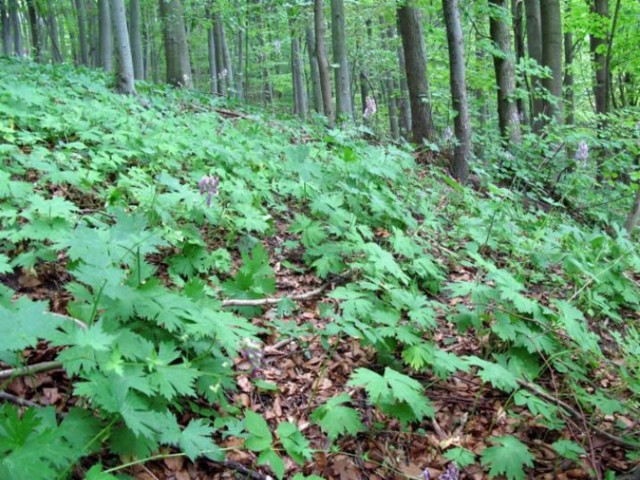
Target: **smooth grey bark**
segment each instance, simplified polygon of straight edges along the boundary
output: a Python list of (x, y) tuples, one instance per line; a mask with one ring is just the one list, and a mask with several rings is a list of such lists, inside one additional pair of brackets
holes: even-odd
[(309, 67), (311, 86), (311, 91), (313, 100), (314, 110), (319, 113), (323, 113), (322, 92), (320, 82), (320, 76), (317, 58), (315, 54), (316, 49), (315, 34), (314, 28), (310, 25), (306, 29), (306, 40), (309, 59)]
[(167, 83), (177, 87), (186, 88), (192, 88), (193, 84), (186, 33), (182, 8), (180, 0), (159, 0), (160, 8), (160, 15), (163, 26), (166, 68), (166, 77)]
[(98, 0), (99, 35), (99, 58), (100, 65), (106, 72), (113, 72), (113, 41), (111, 16), (109, 0)]
[[(607, 113), (609, 109), (608, 81), (609, 75), (608, 66), (606, 60), (605, 46), (607, 42), (606, 36), (598, 32), (592, 32), (590, 35), (590, 49), (594, 65), (594, 90), (596, 113), (603, 115)], [(590, 0), (590, 5), (591, 13), (602, 18), (602, 20), (608, 20), (609, 16), (609, 9), (608, 0)]]
[[(536, 61), (539, 65), (543, 65), (542, 54), (542, 36), (541, 21), (540, 0), (525, 0), (527, 41), (527, 50), (529, 58)], [(530, 75), (530, 95), (531, 125), (534, 131), (540, 131), (542, 124), (540, 117), (544, 111), (544, 102), (539, 90), (541, 86), (541, 79), (535, 75)]]
[(13, 33), (13, 53), (17, 56), (21, 56), (24, 54), (22, 44), (22, 39), (20, 19), (18, 12), (17, 0), (9, 0), (8, 3), (9, 15), (12, 33)]
[(521, 133), (516, 102), (514, 98), (515, 86), (515, 76), (509, 26), (503, 20), (509, 17), (508, 0), (488, 0), (494, 7), (503, 11), (490, 15), (490, 36), (500, 54), (493, 54), (497, 91), (497, 105), (500, 133), (506, 146), (517, 145), (521, 143)]
[(52, 56), (55, 63), (61, 63), (65, 60), (61, 49), (61, 44), (59, 41), (59, 35), (55, 12), (50, 4), (49, 6), (49, 11), (47, 14), (47, 28), (51, 42), (52, 50)]
[(110, 8), (118, 55), (117, 90), (123, 94), (135, 94), (134, 75), (134, 69), (129, 35), (126, 18), (126, 12), (124, 0), (110, 0)]
[(420, 146), (426, 140), (434, 140), (435, 132), (431, 114), (431, 106), (429, 98), (429, 87), (427, 79), (427, 70), (422, 19), (422, 11), (418, 8), (405, 4), (397, 9), (398, 18), (406, 65), (406, 74), (410, 100), (412, 124), (413, 141)]
[(209, 71), (211, 86), (211, 90), (213, 94), (219, 94), (217, 61), (216, 56), (216, 43), (213, 19), (208, 7), (205, 14), (209, 25), (207, 30), (208, 38), (208, 49)]
[(318, 63), (323, 101), (323, 108), (324, 114), (327, 118), (331, 129), (335, 123), (335, 116), (333, 107), (332, 90), (331, 86), (329, 65), (325, 41), (326, 27), (324, 13), (324, 0), (314, 0), (314, 17), (316, 45), (316, 56)]
[(27, 11), (29, 19), (30, 30), (31, 34), (31, 46), (33, 51), (34, 57), (37, 62), (41, 61), (42, 57), (42, 47), (41, 38), (39, 30), (38, 19), (38, 13), (36, 7), (35, 0), (27, 0)]
[(450, 75), (450, 84), (453, 108), (456, 113), (454, 124), (455, 133), (457, 141), (454, 152), (454, 156), (450, 164), (451, 173), (462, 185), (468, 181), (469, 171), (469, 163), (472, 151), (471, 138), (471, 129), (467, 96), (463, 36), (460, 18), (458, 0), (442, 0), (444, 14), (447, 33), (447, 39), (449, 55)]
[(540, 6), (541, 16), (542, 46), (542, 64), (550, 69), (552, 74), (550, 78), (544, 78), (542, 84), (554, 98), (544, 101), (544, 108), (546, 116), (555, 119), (558, 124), (562, 124), (563, 120), (562, 88), (563, 84), (563, 68), (562, 64), (563, 54), (563, 43), (561, 19), (560, 0), (541, 0)]
[(238, 59), (237, 68), (235, 69), (236, 75), (236, 83), (237, 95), (238, 99), (243, 99), (245, 95), (244, 90), (244, 72), (243, 68), (244, 62), (244, 29), (240, 28), (237, 33), (237, 51)]
[(624, 227), (630, 237), (640, 218), (640, 187), (637, 191), (634, 203), (629, 213), (625, 223)]
[(234, 82), (235, 78), (234, 76), (232, 62), (229, 47), (227, 40), (226, 29), (224, 22), (222, 18), (220, 18), (220, 37), (223, 59), (224, 65), (224, 69), (226, 69), (226, 77), (228, 88), (234, 92), (234, 96), (237, 95), (237, 89)]
[(74, 0), (74, 5), (76, 10), (78, 26), (78, 39), (80, 56), (79, 59), (81, 64), (85, 66), (90, 66), (89, 57), (89, 47), (87, 35), (87, 17), (85, 0)]
[(333, 55), (333, 63), (338, 67), (334, 68), (336, 91), (336, 115), (343, 119), (353, 119), (353, 108), (351, 90), (351, 84), (346, 42), (346, 33), (344, 7), (344, 0), (331, 0), (331, 12), (332, 20), (331, 24)]
[[(406, 72), (406, 65), (404, 51), (401, 42), (396, 49), (396, 54), (398, 59), (399, 77), (399, 82), (393, 82), (398, 83), (399, 89), (399, 95), (396, 99), (396, 104), (399, 115), (399, 123), (400, 135), (407, 136), (412, 129), (411, 120), (411, 110), (409, 98), (409, 93)], [(395, 40), (396, 36), (394, 27), (390, 26), (387, 31), (388, 37), (393, 40)]]
[[(514, 46), (516, 57), (516, 64), (518, 64), (526, 57), (525, 52), (524, 27), (524, 6), (522, 0), (511, 0), (513, 24)], [(525, 103), (525, 99), (519, 95), (517, 99), (517, 107), (520, 120), (522, 124), (526, 124), (527, 113)], [(516, 87), (519, 91), (523, 87), (521, 80), (517, 75), (516, 80)]]
[(143, 49), (141, 29), (141, 13), (140, 0), (130, 0), (130, 39), (131, 53), (133, 64), (135, 79), (142, 80), (144, 79), (144, 72)]
[[(485, 88), (479, 87), (474, 90), (475, 101), (480, 105), (478, 112), (478, 120), (481, 130), (484, 130), (489, 120), (489, 110)], [(487, 53), (485, 48), (483, 48), (482, 42), (484, 38), (484, 33), (479, 29), (475, 29), (475, 53), (476, 61), (481, 65), (486, 65), (486, 61)], [(476, 143), (476, 153), (480, 156), (482, 147), (480, 143)], [(485, 18), (482, 18), (484, 24)]]
[(222, 44), (223, 38), (223, 34), (221, 26), (221, 19), (220, 15), (216, 13), (214, 16), (214, 34), (215, 38), (216, 60), (218, 75), (218, 91), (219, 95), (226, 96), (228, 95), (228, 90), (229, 84), (227, 74), (224, 63), (224, 50)]
[(7, 56), (11, 54), (11, 26), (8, 9), (7, 11), (5, 0), (0, 0), (0, 13), (2, 25), (2, 31), (3, 53)]
[(566, 32), (563, 39), (564, 43), (564, 54), (565, 58), (564, 77), (564, 99), (565, 121), (566, 124), (570, 125), (574, 123), (574, 85), (573, 62), (574, 58), (573, 45), (573, 36), (571, 32)]
[(306, 91), (304, 86), (303, 73), (303, 63), (300, 48), (299, 40), (292, 30), (291, 47), (292, 77), (294, 97), (294, 113), (296, 113), (300, 119), (304, 121), (306, 119), (307, 109), (307, 104)]

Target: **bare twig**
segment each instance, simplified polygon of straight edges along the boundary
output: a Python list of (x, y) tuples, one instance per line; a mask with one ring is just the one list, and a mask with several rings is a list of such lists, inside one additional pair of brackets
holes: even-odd
[(42, 406), (36, 403), (8, 393), (0, 391), (0, 400), (4, 400), (9, 401), (17, 405), (25, 407), (39, 407)]
[(209, 463), (218, 464), (225, 467), (229, 469), (235, 470), (251, 479), (256, 480), (272, 480), (272, 477), (260, 473), (250, 469), (246, 467), (242, 464), (236, 461), (224, 460), (226, 461), (217, 462), (209, 461)]
[(222, 307), (235, 306), (260, 306), (277, 304), (285, 298), (289, 298), (291, 300), (307, 300), (319, 295), (323, 292), (330, 286), (332, 282), (329, 282), (316, 289), (304, 293), (288, 296), (257, 299), (228, 299), (222, 301)]
[[(580, 420), (583, 419), (583, 415), (570, 405), (563, 401), (544, 391), (534, 384), (521, 379), (517, 379), (518, 384), (530, 391), (530, 392), (543, 399), (554, 403), (563, 409), (576, 420)], [(638, 444), (634, 443), (612, 434), (596, 426), (590, 427), (598, 434), (608, 439), (616, 445), (629, 449), (634, 449), (638, 448)]]
[(9, 378), (29, 375), (41, 372), (49, 371), (61, 368), (63, 363), (56, 361), (48, 361), (23, 367), (16, 368), (3, 370), (0, 371), (0, 379), (4, 379)]

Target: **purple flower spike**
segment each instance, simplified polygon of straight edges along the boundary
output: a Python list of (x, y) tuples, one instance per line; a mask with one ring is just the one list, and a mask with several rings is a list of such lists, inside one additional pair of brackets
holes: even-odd
[(585, 141), (581, 141), (575, 154), (575, 159), (584, 163), (586, 163), (589, 157), (589, 149), (588, 145)]
[(206, 203), (208, 207), (210, 207), (213, 196), (218, 194), (219, 177), (210, 176), (203, 176), (198, 183), (200, 194), (202, 195), (206, 193), (207, 197)]
[(447, 469), (440, 475), (439, 480), (459, 480), (460, 476), (460, 472), (458, 468), (455, 463), (450, 463), (447, 467)]

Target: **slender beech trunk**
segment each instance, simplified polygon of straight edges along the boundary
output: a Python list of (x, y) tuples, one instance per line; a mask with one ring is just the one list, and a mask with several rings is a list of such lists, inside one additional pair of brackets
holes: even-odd
[(41, 38), (39, 30), (38, 19), (38, 12), (37, 12), (35, 0), (27, 0), (27, 9), (28, 13), (31, 36), (32, 46), (34, 57), (37, 62), (41, 61), (42, 57), (42, 47)]
[(226, 71), (226, 77), (228, 88), (233, 92), (234, 96), (237, 96), (237, 89), (234, 80), (235, 80), (230, 52), (229, 45), (227, 41), (226, 29), (223, 18), (220, 18), (220, 30), (221, 46), (223, 57), (224, 67)]
[(314, 109), (317, 113), (323, 113), (323, 106), (322, 93), (320, 81), (320, 76), (317, 58), (315, 54), (316, 49), (315, 32), (313, 26), (309, 25), (306, 29), (306, 40), (309, 59), (311, 87)]
[(13, 35), (13, 51), (16, 56), (21, 56), (23, 55), (21, 30), (20, 19), (18, 12), (17, 0), (8, 0), (8, 4), (9, 16), (11, 28)]
[(135, 79), (141, 80), (144, 79), (143, 44), (142, 45), (141, 23), (141, 13), (140, 0), (130, 0), (130, 39), (131, 53), (133, 64)]
[(331, 0), (331, 10), (332, 20), (331, 24), (332, 36), (333, 56), (334, 64), (338, 66), (335, 70), (336, 98), (336, 112), (337, 116), (343, 119), (353, 119), (353, 110), (351, 90), (351, 84), (346, 41), (346, 33), (344, 7), (344, 0)]
[[(539, 65), (543, 65), (542, 54), (542, 38), (541, 21), (540, 0), (525, 0), (527, 40), (527, 49), (529, 58), (535, 60)], [(543, 113), (544, 109), (544, 104), (542, 96), (539, 90), (541, 86), (541, 79), (535, 75), (530, 75), (530, 96), (531, 126), (535, 132), (539, 132), (543, 124), (540, 117)]]
[(472, 150), (471, 141), (471, 127), (469, 117), (469, 111), (467, 98), (463, 35), (460, 19), (458, 0), (442, 0), (447, 33), (450, 71), (450, 83), (453, 109), (456, 113), (454, 122), (457, 141), (453, 158), (450, 165), (451, 174), (461, 183), (466, 183), (469, 175), (469, 162)]
[(123, 94), (135, 94), (134, 77), (134, 69), (129, 35), (126, 18), (126, 10), (124, 0), (110, 0), (110, 8), (118, 55), (118, 64), (117, 87), (118, 91)]
[(562, 88), (563, 82), (563, 68), (562, 64), (563, 56), (563, 43), (561, 19), (560, 0), (541, 0), (540, 8), (541, 14), (542, 48), (542, 64), (550, 69), (552, 74), (551, 77), (543, 79), (543, 85), (554, 98), (545, 101), (544, 108), (546, 116), (555, 119), (558, 124), (562, 124), (563, 120)]
[(564, 55), (565, 59), (564, 76), (564, 99), (565, 121), (566, 124), (570, 125), (574, 123), (574, 85), (573, 62), (574, 55), (573, 50), (573, 36), (571, 32), (565, 32), (563, 42), (564, 40)]
[(51, 42), (52, 52), (52, 57), (55, 63), (61, 63), (65, 60), (61, 48), (61, 44), (59, 41), (59, 35), (55, 12), (50, 4), (49, 6), (49, 11), (47, 14), (47, 18), (46, 22)]
[(244, 34), (244, 28), (240, 28), (237, 33), (237, 53), (238, 59), (236, 71), (236, 83), (237, 95), (238, 99), (243, 99), (245, 95), (244, 80), (244, 72), (243, 68), (244, 64), (244, 43), (243, 39), (245, 35)]
[(314, 17), (315, 27), (316, 49), (316, 56), (318, 63), (323, 101), (323, 105), (324, 115), (327, 117), (330, 128), (334, 126), (335, 120), (335, 116), (333, 108), (333, 104), (329, 65), (325, 41), (326, 27), (324, 13), (324, 0), (314, 0)]
[(99, 51), (100, 65), (105, 71), (109, 72), (113, 71), (113, 41), (111, 16), (109, 0), (98, 0), (99, 16), (99, 35), (100, 39), (99, 44)]
[(406, 65), (406, 74), (410, 100), (412, 124), (413, 141), (420, 146), (426, 140), (431, 140), (436, 136), (431, 114), (431, 107), (429, 97), (429, 87), (427, 79), (427, 70), (423, 28), (422, 23), (422, 11), (418, 8), (405, 4), (397, 9), (398, 18)]
[[(514, 37), (514, 47), (516, 55), (516, 65), (520, 63), (525, 57), (524, 20), (524, 6), (522, 0), (511, 0), (512, 4), (513, 31)], [(526, 109), (525, 100), (518, 94), (517, 101), (517, 106), (519, 118), (522, 124), (526, 124), (527, 113)], [(521, 82), (521, 78), (517, 75), (516, 80), (516, 87), (519, 91), (523, 86)]]
[[(396, 49), (396, 54), (398, 59), (399, 81), (393, 83), (398, 83), (400, 93), (396, 100), (397, 109), (400, 115), (399, 120), (400, 135), (407, 137), (412, 130), (411, 115), (411, 111), (406, 71), (406, 65), (404, 51), (401, 43)], [(389, 38), (394, 39), (396, 38), (394, 27), (390, 26), (388, 29), (388, 34)]]
[(5, 0), (0, 0), (0, 13), (2, 25), (2, 31), (3, 53), (5, 56), (9, 56), (11, 53), (11, 27), (9, 15), (6, 5)]
[(78, 39), (80, 55), (80, 63), (85, 66), (90, 66), (89, 55), (89, 48), (87, 34), (87, 20), (85, 0), (74, 0), (74, 4), (77, 12), (78, 32)]
[[(605, 50), (607, 42), (606, 34), (603, 34), (598, 31), (590, 33), (590, 48), (594, 63), (595, 80), (594, 87), (594, 91), (596, 110), (597, 114), (605, 115), (609, 109), (608, 98), (609, 100), (608, 89), (608, 80), (609, 74)], [(604, 22), (608, 22), (609, 12), (608, 0), (590, 0), (591, 13), (601, 18)]]
[(215, 35), (213, 18), (208, 7), (206, 7), (205, 15), (208, 22), (208, 27), (207, 31), (208, 35), (208, 49), (209, 71), (212, 93), (216, 95), (219, 94), (217, 61), (216, 58), (216, 42)]
[(167, 83), (177, 87), (188, 88), (193, 88), (193, 82), (190, 64), (188, 47), (182, 7), (180, 0), (159, 0), (160, 8), (160, 14), (163, 26), (165, 50), (166, 70)]
[(215, 38), (216, 60), (218, 75), (218, 94), (227, 97), (229, 85), (228, 72), (225, 68), (224, 56), (223, 39), (222, 20), (219, 13), (214, 13), (214, 34)]
[(504, 20), (508, 15), (509, 10), (507, 0), (488, 0), (497, 10), (502, 8), (503, 12), (490, 17), (490, 34), (496, 49), (501, 53), (493, 55), (495, 73), (497, 88), (497, 104), (500, 133), (507, 147), (521, 143), (521, 133), (516, 103), (514, 99), (515, 83), (515, 75), (510, 37), (510, 30), (508, 24)]
[(292, 78), (294, 97), (294, 109), (299, 118), (304, 121), (306, 119), (307, 105), (306, 91), (304, 86), (303, 71), (304, 70), (299, 40), (295, 34), (292, 25), (291, 40), (291, 51), (292, 73)]

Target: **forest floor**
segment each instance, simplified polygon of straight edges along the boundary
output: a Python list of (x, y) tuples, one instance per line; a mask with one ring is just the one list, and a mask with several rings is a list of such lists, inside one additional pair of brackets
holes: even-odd
[[(149, 95), (150, 102), (140, 108), (138, 99), (121, 100), (86, 73), (75, 77), (67, 70), (40, 70), (7, 63), (8, 76), (0, 84), (0, 107), (12, 119), (2, 128), (6, 188), (34, 188), (33, 195), (69, 201), (71, 215), (49, 216), (45, 234), (24, 234), (43, 212), (28, 195), (7, 197), (0, 254), (14, 262), (3, 267), (0, 282), (17, 297), (45, 302), (52, 313), (92, 320), (93, 314), (109, 316), (111, 303), (97, 295), (92, 313), (82, 303), (78, 283), (85, 273), (62, 247), (84, 221), (97, 231), (116, 219), (112, 206), (123, 206), (127, 212), (142, 211), (167, 242), (142, 258), (164, 288), (181, 293), (197, 281), (228, 302), (224, 283), (235, 280), (246, 262), (238, 245), (247, 240), (264, 245), (276, 288), (239, 299), (265, 303), (247, 317), (258, 330), (261, 347), (234, 356), (232, 384), (224, 394), (229, 405), (260, 414), (272, 426), (291, 421), (308, 440), (313, 455), (300, 466), (281, 447), (287, 479), (299, 472), (331, 479), (451, 479), (452, 449), (467, 457), (459, 478), (478, 480), (495, 477), (481, 455), (499, 438), (514, 436), (536, 457), (523, 474), (510, 472), (510, 478), (565, 479), (613, 478), (611, 472), (628, 472), (635, 465), (628, 439), (640, 429), (633, 410), (588, 411), (571, 386), (572, 371), (561, 372), (546, 353), (539, 356), (541, 374), (531, 381), (519, 378), (518, 389), (499, 388), (500, 378), (485, 379), (477, 368), (458, 368), (458, 359), (509, 358), (509, 368), (526, 370), (507, 355), (524, 355), (498, 329), (461, 328), (454, 316), (476, 308), (475, 294), (501, 285), (497, 274), (509, 270), (520, 279), (508, 295), (511, 321), (543, 322), (535, 311), (551, 317), (554, 298), (578, 302), (591, 289), (594, 275), (566, 273), (562, 262), (527, 264), (527, 255), (546, 254), (548, 238), (562, 231), (566, 216), (534, 212), (521, 223), (534, 222), (540, 230), (524, 234), (515, 218), (481, 210), (503, 205), (527, 211), (520, 200), (463, 190), (434, 178), (445, 176), (436, 167), (417, 164), (401, 171), (414, 179), (386, 177), (384, 161), (397, 155), (412, 166), (411, 156), (392, 147), (368, 145), (359, 138), (329, 139), (307, 128), (216, 105), (169, 91)], [(434, 319), (428, 328), (392, 340), (395, 350), (380, 352), (371, 340), (385, 325), (373, 323), (350, 330), (326, 311), (340, 312), (345, 302), (340, 287), (371, 289), (374, 300), (391, 305), (397, 301), (371, 286), (376, 282), (393, 291), (391, 277), (425, 302), (417, 310), (429, 309)], [(258, 454), (243, 447), (246, 437), (219, 432), (213, 440), (227, 452), (224, 462), (168, 455), (176, 449), (161, 447), (160, 456), (119, 470), (137, 479), (273, 478), (269, 466), (259, 464)], [(604, 316), (593, 304), (587, 310), (585, 329), (553, 326), (551, 335), (557, 344), (572, 345), (567, 360), (584, 361), (577, 344), (595, 337), (609, 364), (591, 358), (577, 381), (585, 395), (607, 392), (614, 401), (634, 403), (635, 397), (608, 365), (630, 365), (615, 334), (627, 330), (618, 323), (601, 323)], [(382, 364), (408, 373), (421, 384), (435, 414), (405, 423), (373, 405), (365, 390), (350, 382), (360, 367), (379, 371)], [(58, 414), (91, 404), (75, 391), (78, 379), (58, 368), (5, 379), (0, 388), (22, 406), (53, 406)], [(347, 394), (366, 430), (331, 441), (312, 415), (317, 408), (341, 394)], [(403, 347), (427, 338), (431, 346), (454, 362), (447, 375), (436, 375), (435, 368), (408, 368)], [(623, 264), (617, 285), (631, 301), (610, 307), (629, 324), (637, 324), (638, 272)], [(65, 348), (42, 340), (22, 350), (22, 366), (54, 362)], [(172, 405), (181, 426), (209, 409), (222, 414), (222, 407), (195, 395), (181, 406)], [(209, 208), (194, 182), (212, 165), (221, 176), (220, 194)], [(114, 455), (105, 448), (83, 458), (73, 471), (78, 479), (97, 461), (105, 465), (126, 464), (132, 457)], [(405, 261), (411, 250), (430, 257), (434, 271), (421, 277)], [(284, 165), (292, 147), (309, 144), (308, 167)], [(230, 257), (218, 275), (210, 275), (209, 253), (225, 251)], [(494, 326), (507, 303), (477, 317)], [(561, 439), (584, 447), (561, 455), (554, 446)], [(550, 428), (545, 405), (557, 408), (559, 428)], [(611, 265), (607, 252), (589, 264), (594, 268)], [(353, 230), (348, 222), (357, 223), (362, 238), (352, 242)], [(205, 252), (204, 257), (187, 257), (193, 245)], [(527, 252), (517, 250), (519, 241), (535, 241)], [(382, 247), (406, 252), (377, 256)], [(242, 305), (223, 305), (227, 310), (243, 314)], [(265, 298), (298, 298), (286, 305)], [(403, 307), (397, 316), (412, 318), (413, 310)], [(462, 285), (472, 289), (463, 294), (450, 294)], [(360, 199), (372, 209), (358, 213)], [(129, 274), (135, 267), (114, 264)], [(574, 251), (588, 251), (587, 240)], [(16, 367), (2, 360), (0, 370)], [(199, 238), (185, 247), (187, 235)], [(580, 225), (570, 235), (581, 236)]]

